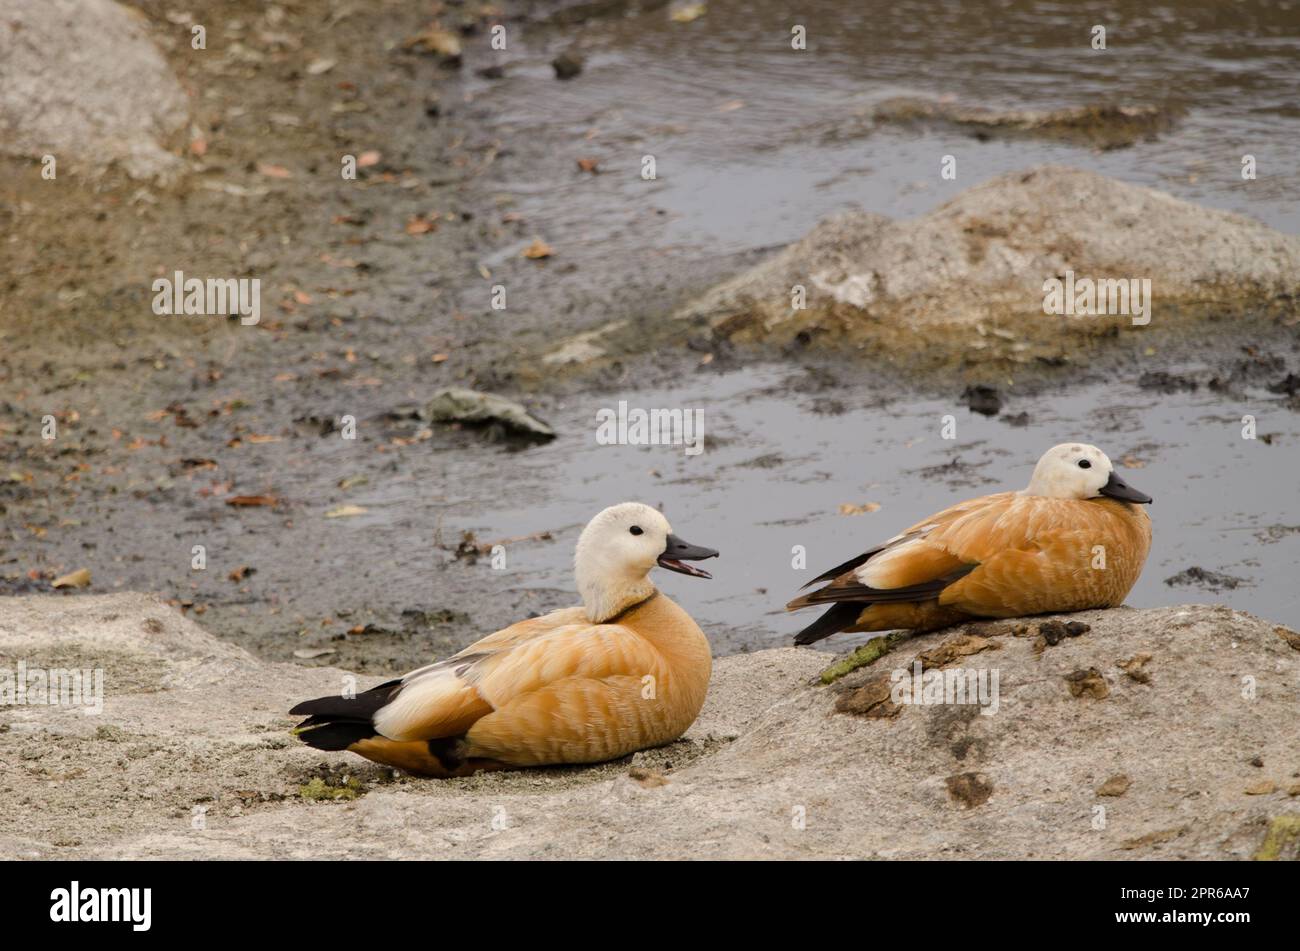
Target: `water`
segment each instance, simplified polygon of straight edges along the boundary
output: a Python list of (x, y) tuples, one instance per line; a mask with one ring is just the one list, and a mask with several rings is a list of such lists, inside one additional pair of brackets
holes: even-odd
[[(491, 120), (502, 133), (544, 144), (524, 175), (506, 174), (495, 185), (520, 200), (519, 211), (564, 237), (568, 253), (598, 247), (610, 253), (641, 254), (650, 249), (740, 251), (788, 243), (829, 213), (854, 207), (902, 218), (915, 216), (1000, 173), (1046, 163), (1066, 164), (1164, 190), (1185, 199), (1250, 215), (1280, 230), (1300, 233), (1300, 3), (1223, 2), (1095, 4), (1011, 1), (978, 6), (908, 2), (810, 2), (791, 15), (789, 4), (711, 1), (706, 15), (690, 24), (671, 23), (663, 8), (634, 16), (592, 19), (577, 29), (527, 31), (506, 58), (512, 65), (504, 82), (469, 81), (469, 97), (492, 107)], [(1165, 105), (1186, 111), (1175, 127), (1151, 141), (1109, 152), (1031, 139), (981, 142), (967, 135), (888, 129), (842, 140), (833, 137), (873, 104), (898, 95), (950, 98), (958, 104), (1008, 109), (1050, 109), (1106, 102)], [(554, 53), (575, 43), (588, 54), (587, 70), (575, 81), (555, 82), (547, 62)], [(577, 156), (598, 158), (603, 174), (593, 177), (572, 170)], [(790, 49), (790, 29), (795, 22), (808, 27), (808, 50)], [(946, 153), (957, 157), (957, 180), (941, 181), (938, 166)], [(1249, 152), (1258, 161), (1258, 180), (1241, 180), (1241, 158)], [(656, 156), (657, 181), (642, 181), (640, 164), (645, 153)], [(1107, 26), (1107, 51), (1090, 48), (1091, 25)]]
[[(554, 541), (510, 544), (500, 585), (572, 590), (571, 554), (580, 526), (603, 506), (630, 499), (661, 505), (679, 536), (721, 550), (721, 557), (704, 565), (715, 575), (707, 582), (659, 570), (657, 581), (707, 628), (719, 653), (785, 644), (816, 612), (786, 615), (781, 608), (806, 580), (955, 501), (1024, 486), (1041, 451), (1061, 441), (1094, 441), (1116, 461), (1127, 459), (1133, 468), (1119, 468), (1127, 482), (1153, 496), (1154, 541), (1149, 561), (1127, 603), (1139, 607), (1188, 602), (1222, 602), (1292, 626), (1300, 622), (1300, 594), (1293, 585), (1300, 566), (1300, 513), (1295, 473), (1300, 465), (1300, 420), (1273, 396), (1256, 392), (1246, 402), (1201, 391), (1160, 397), (1128, 384), (1087, 387), (1072, 393), (1021, 400), (991, 419), (936, 399), (873, 405), (845, 389), (808, 392), (803, 374), (770, 366), (699, 377), (678, 391), (624, 393), (630, 407), (703, 409), (706, 431), (705, 452), (688, 457), (681, 447), (598, 445), (595, 413), (616, 402), (592, 396), (566, 406), (555, 442), (516, 454), (486, 447), (460, 454), (444, 497), (433, 497), (423, 479), (390, 485), (356, 501), (372, 510), (365, 536), (380, 545), (388, 519), (443, 524), (445, 531), (473, 530), (479, 539), (505, 539), (552, 531)], [(1163, 583), (1191, 565), (1245, 579), (1239, 587), (1218, 593)], [(1272, 435), (1273, 444), (1241, 438), (1242, 412), (1257, 414), (1259, 433)], [(940, 438), (941, 418), (950, 413), (957, 417), (956, 440)], [(806, 548), (808, 571), (792, 569), (792, 548)], [(867, 514), (840, 515), (841, 504), (880, 506)], [(840, 636), (827, 645), (842, 649), (864, 636)], [(1025, 426), (1004, 421), (1023, 412), (1031, 417)], [(503, 494), (499, 473), (507, 466), (510, 484)]]

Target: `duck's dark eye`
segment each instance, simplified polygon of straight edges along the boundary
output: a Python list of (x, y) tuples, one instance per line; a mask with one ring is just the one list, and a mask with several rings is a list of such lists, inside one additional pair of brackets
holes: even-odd
[(1091, 461), (1084, 459), (1083, 460), (1079, 460), (1078, 465), (1081, 468), (1086, 469), (1091, 468)]
[(629, 530), (631, 535), (638, 536), (643, 534), (643, 530), (638, 526), (633, 525)]

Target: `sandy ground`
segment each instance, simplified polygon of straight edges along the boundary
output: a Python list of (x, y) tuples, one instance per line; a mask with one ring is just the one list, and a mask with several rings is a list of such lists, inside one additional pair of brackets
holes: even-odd
[[(102, 714), (64, 706), (6, 706), (1, 719), (0, 854), (6, 857), (185, 858), (495, 857), (852, 858), (1252, 858), (1296, 855), (1300, 773), (1292, 728), (1300, 670), (1300, 634), (1239, 612), (1207, 606), (1080, 613), (1063, 618), (1089, 628), (1071, 637), (1046, 620), (973, 625), (896, 644), (890, 653), (826, 686), (819, 682), (826, 655), (791, 647), (720, 659), (704, 710), (682, 741), (602, 766), (488, 774), (448, 782), (400, 778), (347, 754), (319, 754), (290, 739), (285, 711), (296, 699), (340, 688), (345, 671), (266, 663), (210, 634), (154, 598), (125, 593), (76, 599), (25, 597), (0, 601), (0, 664), (102, 668), (106, 674)], [(879, 685), (918, 658), (929, 668), (998, 671), (997, 712), (985, 716), (978, 705), (894, 705)]]

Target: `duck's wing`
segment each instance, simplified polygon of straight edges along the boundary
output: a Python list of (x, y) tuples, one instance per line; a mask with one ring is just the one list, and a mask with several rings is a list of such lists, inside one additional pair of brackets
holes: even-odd
[(812, 605), (842, 602), (901, 602), (933, 599), (945, 588), (978, 566), (992, 536), (1004, 534), (989, 531), (998, 522), (1017, 493), (1002, 493), (956, 504), (912, 526), (898, 535), (814, 579), (810, 584), (830, 580), (828, 585), (790, 601), (786, 610), (795, 610)]
[[(926, 630), (972, 616), (1008, 617), (1120, 604), (1136, 578), (1149, 547), (1149, 519), (1134, 507), (1109, 500), (1081, 501), (1002, 493), (953, 506), (908, 530), (820, 589), (791, 601), (789, 610), (816, 604), (834, 605), (829, 611), (796, 637), (796, 643), (807, 644), (841, 630), (884, 630), (895, 626)], [(1099, 548), (1109, 563), (1109, 570), (1094, 570)]]
[(563, 626), (580, 623), (586, 618), (582, 607), (574, 607), (555, 611), (545, 615), (517, 622), (486, 636), (464, 648), (456, 654), (412, 671), (405, 675), (400, 682), (406, 684), (432, 671), (464, 663), (466, 658), (480, 659), (485, 655), (495, 654), (538, 637), (545, 636)]
[(393, 740), (424, 740), (460, 735), (467, 731), (477, 720), (527, 694), (568, 678), (595, 680), (618, 676), (640, 676), (661, 670), (662, 657), (649, 641), (622, 625), (583, 622), (551, 624), (545, 631), (536, 627), (528, 631), (481, 641), (455, 656), (409, 676), (374, 715), (376, 732)]
[(430, 664), (354, 696), (336, 694), (303, 702), (292, 708), (290, 714), (309, 716), (296, 730), (302, 740), (320, 749), (344, 749), (357, 739), (378, 734), (394, 738), (379, 725), (381, 721), (391, 724), (389, 728), (401, 732), (402, 738), (431, 739), (459, 735), (493, 708), (477, 691), (468, 677), (478, 664), (537, 638), (546, 637), (584, 617), (580, 607), (520, 621), (483, 638), (453, 656)]
[(978, 568), (943, 590), (937, 599), (940, 605), (983, 616), (1008, 617), (1121, 605), (1139, 575), (1150, 547), (1150, 519), (1139, 507), (1110, 499), (1085, 501), (1016, 496), (997, 519), (983, 526), (973, 525), (968, 530), (947, 532), (939, 541), (964, 557), (978, 562)]

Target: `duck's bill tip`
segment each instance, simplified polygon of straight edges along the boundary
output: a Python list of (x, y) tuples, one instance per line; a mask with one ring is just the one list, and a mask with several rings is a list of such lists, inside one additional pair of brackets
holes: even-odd
[(712, 575), (707, 571), (688, 565), (681, 561), (676, 560), (661, 556), (657, 561), (658, 565), (669, 570), (691, 576), (707, 579), (711, 579)]

